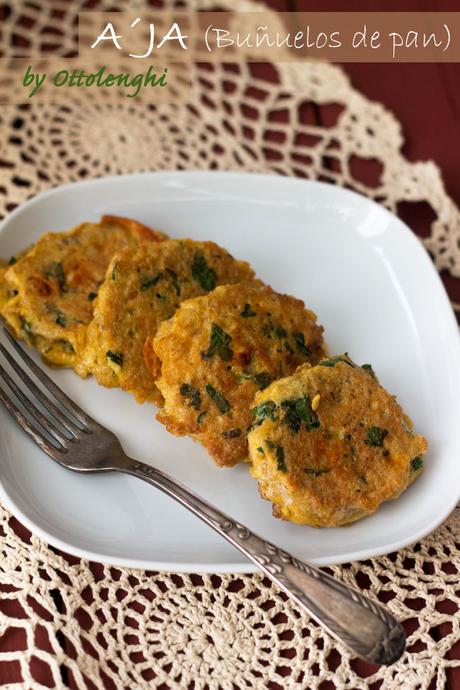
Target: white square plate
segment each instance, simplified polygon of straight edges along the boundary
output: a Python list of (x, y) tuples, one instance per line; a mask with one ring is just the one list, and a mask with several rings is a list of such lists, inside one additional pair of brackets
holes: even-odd
[[(0, 255), (6, 257), (37, 240), (44, 231), (66, 229), (105, 213), (126, 215), (168, 232), (171, 236), (215, 240), (237, 257), (250, 261), (259, 276), (279, 291), (299, 296), (317, 313), (332, 354), (347, 351), (358, 363), (371, 362), (384, 386), (394, 393), (430, 444), (423, 475), (399, 500), (385, 504), (375, 515), (345, 528), (319, 530), (285, 523), (272, 518), (270, 504), (259, 498), (256, 485), (243, 465), (230, 469), (216, 468), (204, 450), (190, 439), (171, 437), (156, 420), (153, 405), (140, 406), (125, 392), (100, 388), (94, 380), (80, 380), (72, 371), (52, 371), (53, 379), (83, 408), (118, 435), (127, 453), (166, 471), (251, 529), (301, 558), (319, 565), (350, 561), (396, 550), (423, 537), (447, 517), (460, 496), (460, 358), (458, 328), (441, 282), (423, 246), (400, 220), (364, 197), (330, 185), (283, 177), (211, 172), (172, 172), (122, 176), (79, 183), (49, 191), (22, 205), (1, 224)], [(128, 476), (83, 476), (63, 469), (42, 453), (1, 408), (0, 413), (0, 497), (25, 525), (50, 543), (71, 553), (106, 563), (161, 570), (203, 572), (250, 572), (255, 569), (230, 545), (178, 505), (148, 485)]]

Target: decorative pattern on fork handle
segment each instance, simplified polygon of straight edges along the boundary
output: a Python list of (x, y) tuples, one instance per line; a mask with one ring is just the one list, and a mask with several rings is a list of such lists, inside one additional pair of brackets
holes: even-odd
[[(293, 587), (293, 583), (286, 575), (286, 566), (292, 566), (306, 575), (336, 590), (342, 597), (344, 592), (341, 584), (320, 570), (297, 559), (270, 542), (266, 541), (250, 532), (247, 527), (227, 519), (222, 522), (216, 522), (215, 527), (216, 531), (229, 535), (233, 534), (239, 540), (251, 542), (252, 559), (283, 588), (302, 604), (308, 608), (313, 617), (325, 625), (334, 636), (334, 621), (330, 619), (324, 611), (315, 615), (316, 604), (305, 592)], [(385, 609), (377, 605), (358, 591), (347, 587), (347, 595), (356, 603), (372, 612), (387, 628), (387, 634), (370, 649), (362, 647), (358, 650), (356, 637), (347, 633), (346, 628), (340, 630), (340, 638), (366, 658), (371, 659), (378, 663), (388, 663), (383, 660), (399, 658), (404, 648), (404, 640), (401, 642), (401, 626)], [(261, 545), (266, 552), (259, 551)]]
[(335, 638), (346, 643), (362, 657), (374, 663), (389, 664), (397, 660), (405, 649), (405, 636), (401, 626), (389, 612), (360, 593), (336, 580), (320, 570), (302, 561), (250, 531), (247, 527), (232, 519), (154, 467), (127, 458), (128, 465), (120, 469), (145, 480), (176, 499), (239, 549), (318, 622), (325, 626)]
[[(5, 332), (14, 349), (45, 388), (47, 393), (40, 389), (16, 360), (0, 342), (0, 351), (24, 384), (29, 396), (17, 384), (0, 363), (0, 375), (11, 394), (0, 385), (0, 400), (19, 424), (49, 456), (68, 469), (80, 472), (97, 472), (116, 471), (129, 474), (148, 482), (184, 506), (225, 538), (251, 560), (306, 612), (325, 626), (336, 639), (345, 642), (362, 657), (374, 663), (389, 664), (397, 660), (405, 649), (404, 631), (391, 614), (353, 590), (313, 567), (296, 559), (288, 553), (253, 533), (248, 528), (229, 517), (166, 474), (147, 464), (131, 459), (125, 454), (117, 437), (82, 410), (56, 385), (9, 334)], [(14, 398), (25, 406), (27, 413), (22, 412)], [(33, 399), (40, 403), (48, 414), (43, 414)], [(67, 430), (65, 434), (58, 428), (57, 423)], [(53, 403), (50, 396), (60, 403), (60, 407)]]

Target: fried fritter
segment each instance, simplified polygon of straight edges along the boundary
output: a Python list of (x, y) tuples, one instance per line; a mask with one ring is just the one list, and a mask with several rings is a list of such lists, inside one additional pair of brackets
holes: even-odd
[(256, 395), (253, 411), (253, 426), (248, 435), (252, 476), (258, 480), (261, 496), (273, 502), (275, 516), (295, 523), (331, 527), (347, 524), (375, 512), (383, 501), (397, 498), (422, 471), (427, 440), (413, 432), (411, 420), (406, 416), (394, 397), (380, 385), (369, 365), (357, 366), (346, 354), (320, 362), (317, 366), (302, 365), (293, 375), (275, 382), (270, 387)]
[[(159, 373), (156, 360), (150, 356), (148, 368), (144, 361), (143, 351), (146, 339), (155, 335), (161, 322), (171, 317), (183, 301), (193, 297), (206, 294), (217, 285), (248, 281), (254, 279), (254, 273), (248, 263), (234, 259), (227, 251), (212, 242), (196, 242), (188, 239), (146, 244), (135, 250), (126, 250), (113, 258), (105, 280), (99, 290), (94, 310), (94, 317), (88, 329), (83, 363), (93, 374), (100, 384), (110, 387), (118, 386), (134, 394), (138, 402), (151, 401), (161, 405), (163, 399), (155, 384), (156, 373)], [(147, 357), (150, 348), (146, 346)]]
[(161, 325), (153, 342), (154, 352), (161, 362), (161, 376), (156, 382), (165, 399), (164, 409), (156, 417), (175, 435), (190, 435), (205, 446), (218, 465), (231, 466), (246, 458), (248, 454), (246, 432), (252, 421), (251, 406), (256, 392), (267, 387), (275, 379), (293, 373), (297, 366), (306, 362), (316, 363), (324, 354), (322, 327), (317, 325), (315, 315), (307, 309), (302, 301), (287, 295), (278, 294), (269, 287), (261, 285), (240, 284), (218, 287), (207, 296), (189, 300), (183, 304), (172, 318)]
[(14, 295), (12, 294), (11, 289), (8, 285), (5, 279), (5, 274), (9, 266), (8, 262), (4, 260), (0, 259), (0, 313), (2, 309)]
[(6, 273), (9, 267), (13, 265), (30, 250), (25, 249), (13, 256), (12, 255), (8, 261), (0, 258), (0, 315), (5, 305), (17, 294), (16, 292), (6, 280)]
[(92, 317), (94, 299), (114, 253), (125, 247), (136, 247), (140, 241), (162, 241), (166, 236), (130, 219), (104, 215), (99, 223), (84, 223), (69, 232), (49, 233), (43, 235), (36, 245), (6, 270), (1, 288), (8, 298), (0, 308), (1, 313), (15, 336), (26, 341), (37, 348), (48, 363), (57, 366), (75, 366), (85, 340), (86, 328)]

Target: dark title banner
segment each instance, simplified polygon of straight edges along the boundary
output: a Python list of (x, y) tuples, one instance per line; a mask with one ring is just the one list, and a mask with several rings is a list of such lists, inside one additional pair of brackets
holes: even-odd
[(13, 57), (0, 59), (0, 103), (23, 103), (33, 99), (48, 102), (85, 101), (89, 96), (108, 101), (131, 99), (145, 103), (174, 103), (187, 100), (193, 87), (191, 65), (195, 62), (267, 62), (278, 63), (316, 59), (337, 62), (460, 62), (460, 12), (435, 12), (419, 13), (397, 12), (280, 13), (270, 12), (182, 12), (159, 10), (146, 13), (120, 12), (113, 13), (85, 12), (79, 14), (79, 24), (73, 49), (66, 48), (66, 54), (74, 57), (63, 57), (59, 48), (38, 54), (29, 54), (21, 47)]
[(146, 14), (89, 12), (80, 14), (79, 37), (79, 53), (88, 57), (95, 54), (107, 56), (116, 53), (137, 61), (154, 57), (182, 61), (236, 61), (240, 60), (280, 62), (312, 58), (338, 62), (460, 62), (460, 12), (345, 12), (285, 13), (263, 12), (203, 12), (187, 13), (158, 11)]

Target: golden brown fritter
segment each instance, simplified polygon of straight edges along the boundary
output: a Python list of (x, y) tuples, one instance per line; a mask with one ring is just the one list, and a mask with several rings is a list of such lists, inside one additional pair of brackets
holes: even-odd
[(132, 220), (113, 216), (104, 216), (99, 223), (84, 223), (69, 232), (49, 233), (43, 235), (36, 245), (14, 264), (8, 267), (4, 275), (5, 285), (10, 297), (1, 308), (1, 313), (15, 336), (37, 347), (46, 361), (55, 366), (75, 366), (85, 339), (86, 328), (92, 317), (93, 309), (93, 300), (103, 279), (113, 254), (125, 247), (136, 247), (140, 241), (156, 241), (164, 239), (164, 235)]
[(324, 355), (322, 329), (316, 322), (316, 316), (306, 308), (302, 301), (290, 296), (277, 293), (267, 286), (242, 284), (218, 287), (207, 296), (189, 300), (183, 304), (172, 318), (161, 325), (153, 342), (153, 349), (161, 364), (161, 376), (156, 383), (165, 399), (165, 407), (156, 417), (175, 435), (189, 435), (201, 442), (220, 466), (231, 466), (248, 456), (246, 432), (252, 421), (251, 406), (255, 393), (266, 387), (275, 379), (293, 373), (298, 365), (307, 362), (316, 362)]
[(17, 293), (6, 280), (6, 273), (9, 267), (13, 265), (30, 250), (26, 249), (13, 256), (12, 255), (8, 261), (0, 258), (0, 315), (4, 307)]
[(398, 497), (422, 471), (427, 441), (412, 431), (412, 424), (397, 402), (378, 382), (370, 366), (358, 367), (345, 355), (321, 361), (317, 366), (302, 365), (293, 375), (273, 383), (270, 387), (256, 395), (253, 411), (253, 426), (248, 435), (252, 476), (258, 480), (261, 495), (273, 503), (275, 516), (300, 524), (332, 527), (346, 524), (375, 512), (383, 501)]
[(7, 303), (14, 295), (12, 292), (5, 279), (5, 274), (8, 268), (9, 264), (6, 260), (0, 259), (0, 312)]
[[(161, 322), (171, 317), (183, 301), (193, 297), (206, 294), (217, 285), (253, 280), (254, 274), (248, 263), (235, 260), (228, 252), (212, 242), (197, 242), (187, 239), (145, 244), (134, 250), (126, 250), (113, 258), (105, 280), (100, 288), (94, 309), (94, 317), (88, 329), (86, 346), (84, 354), (84, 364), (94, 375), (100, 384), (110, 387), (118, 386), (133, 393), (139, 402), (151, 401), (162, 405), (162, 397), (155, 384), (157, 362), (150, 356), (149, 367), (144, 363), (143, 350), (146, 339), (155, 335)], [(146, 346), (147, 358), (150, 347)]]

